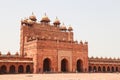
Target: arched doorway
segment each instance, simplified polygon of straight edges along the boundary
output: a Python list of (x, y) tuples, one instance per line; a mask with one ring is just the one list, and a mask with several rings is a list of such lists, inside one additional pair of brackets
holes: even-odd
[(107, 72), (110, 72), (110, 67), (108, 65), (107, 70)]
[(116, 72), (118, 72), (118, 67), (116, 67)]
[(101, 67), (99, 65), (98, 70), (98, 72), (101, 72)]
[(81, 60), (77, 60), (77, 62), (76, 66), (77, 72), (82, 72), (82, 65), (83, 67), (82, 62)]
[(93, 72), (97, 72), (97, 69), (95, 65), (93, 68)]
[(106, 69), (104, 65), (103, 68), (103, 72), (106, 72)]
[(92, 68), (93, 67), (89, 66), (89, 72), (92, 72)]
[(13, 65), (11, 65), (9, 69), (9, 73), (15, 73), (15, 66)]
[(114, 67), (113, 66), (111, 70), (112, 70), (113, 73), (114, 71)]
[(68, 70), (68, 61), (65, 59), (64, 58), (61, 62), (61, 71), (63, 72), (67, 72)]
[(24, 68), (21, 64), (18, 68), (18, 73), (23, 73), (24, 72)]
[(26, 73), (30, 73), (30, 65), (27, 65), (26, 68)]
[(43, 72), (50, 72), (51, 70), (51, 62), (49, 58), (45, 58), (47, 59), (44, 59), (43, 64)]
[(1, 73), (3, 74), (7, 73), (7, 68), (4, 64), (2, 67), (1, 65)]

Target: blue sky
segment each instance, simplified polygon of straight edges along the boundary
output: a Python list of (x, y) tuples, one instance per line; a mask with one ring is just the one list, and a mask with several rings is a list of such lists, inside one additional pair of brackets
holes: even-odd
[(5, 54), (9, 51), (14, 54), (17, 50), (19, 53), (19, 46), (20, 40), (19, 42), (20, 36), (20, 22), (21, 18), (28, 17), (33, 12), (37, 17), (38, 21), (40, 21), (42, 16), (45, 14), (43, 13), (47, 13), (52, 22), (51, 21), (51, 25), (57, 15), (60, 20), (62, 24), (64, 22), (66, 26), (71, 25), (73, 25), (72, 26), (74, 30), (74, 40), (78, 40), (79, 41), (81, 40), (86, 41), (84, 40), (88, 41), (89, 45), (89, 56), (95, 56), (102, 57), (100, 56), (107, 57), (120, 57), (120, 11), (120, 0), (0, 0), (0, 51)]

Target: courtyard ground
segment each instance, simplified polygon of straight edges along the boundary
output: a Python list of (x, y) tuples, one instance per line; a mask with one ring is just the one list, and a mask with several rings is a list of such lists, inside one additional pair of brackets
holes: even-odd
[(120, 80), (120, 73), (56, 73), (52, 74), (10, 74), (0, 75), (0, 80)]

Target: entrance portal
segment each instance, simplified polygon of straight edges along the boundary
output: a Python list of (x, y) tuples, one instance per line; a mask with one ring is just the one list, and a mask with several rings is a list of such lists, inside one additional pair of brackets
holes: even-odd
[(13, 64), (11, 67), (10, 65), (9, 73), (15, 73), (15, 66)]
[(18, 68), (18, 73), (23, 73), (24, 71), (24, 69), (22, 65), (21, 64)]
[(44, 59), (43, 64), (43, 72), (47, 72), (51, 71), (51, 67), (49, 66), (51, 66), (51, 62), (49, 58), (45, 58), (47, 59)]
[(4, 64), (1, 68), (1, 73), (5, 74), (7, 72), (7, 68)]
[(26, 68), (26, 73), (30, 73), (31, 72), (30, 69), (30, 65), (27, 65)]
[(82, 72), (82, 61), (81, 60), (77, 60), (76, 69), (77, 67), (77, 72)]
[(64, 58), (61, 62), (61, 71), (63, 72), (67, 72), (68, 70), (68, 61), (65, 59)]

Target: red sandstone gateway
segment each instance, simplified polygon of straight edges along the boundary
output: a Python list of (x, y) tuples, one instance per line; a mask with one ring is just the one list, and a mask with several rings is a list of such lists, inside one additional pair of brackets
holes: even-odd
[(57, 17), (51, 26), (50, 21), (50, 20), (46, 14), (42, 17), (42, 20), (38, 20), (38, 23), (36, 17), (33, 13), (28, 19), (21, 20), (20, 40), (20, 56), (17, 52), (15, 55), (11, 55), (10, 52), (6, 55), (1, 55), (0, 53), (0, 73), (34, 73), (53, 72), (115, 72), (120, 71), (120, 59), (113, 59), (93, 58), (89, 58), (88, 60), (88, 42), (84, 42), (84, 44), (81, 40), (79, 44), (78, 42), (73, 40), (73, 30), (71, 26), (68, 26), (68, 28), (63, 24), (64, 25), (59, 25), (61, 24), (58, 18)]

